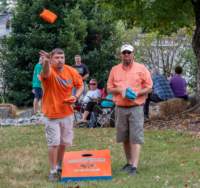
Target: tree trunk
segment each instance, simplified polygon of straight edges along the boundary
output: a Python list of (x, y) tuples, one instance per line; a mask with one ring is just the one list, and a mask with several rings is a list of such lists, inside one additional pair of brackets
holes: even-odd
[(195, 17), (196, 27), (194, 32), (192, 44), (194, 52), (197, 58), (197, 91), (196, 95), (197, 97), (197, 101), (200, 101), (200, 0), (192, 0), (193, 7), (194, 9)]

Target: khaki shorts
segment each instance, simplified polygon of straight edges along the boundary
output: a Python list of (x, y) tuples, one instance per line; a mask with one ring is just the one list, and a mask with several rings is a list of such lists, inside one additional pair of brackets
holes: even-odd
[(131, 143), (136, 144), (143, 144), (144, 142), (144, 132), (143, 128), (144, 122), (144, 117), (143, 106), (136, 106), (127, 108), (123, 107), (116, 106), (115, 111), (115, 120), (117, 131), (117, 142), (123, 142), (129, 140), (130, 140)]
[(45, 128), (45, 132), (47, 141), (47, 145), (50, 146), (67, 145), (72, 145), (73, 137), (73, 124), (74, 116), (72, 115), (67, 117), (58, 119), (50, 119), (46, 117), (44, 117)]

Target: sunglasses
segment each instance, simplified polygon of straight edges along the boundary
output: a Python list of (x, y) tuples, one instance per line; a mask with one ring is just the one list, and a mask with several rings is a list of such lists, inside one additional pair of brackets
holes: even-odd
[(123, 51), (122, 53), (123, 55), (127, 54), (131, 54), (133, 52), (129, 51)]
[(89, 83), (89, 85), (96, 85), (96, 83)]

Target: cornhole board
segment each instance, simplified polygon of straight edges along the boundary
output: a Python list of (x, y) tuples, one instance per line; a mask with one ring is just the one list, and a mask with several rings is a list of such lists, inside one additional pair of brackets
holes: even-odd
[(85, 151), (81, 151), (65, 152), (64, 156), (63, 161), (62, 167), (61, 182), (78, 181), (99, 180), (108, 180), (112, 179), (111, 164), (110, 151), (108, 150), (89, 150)]

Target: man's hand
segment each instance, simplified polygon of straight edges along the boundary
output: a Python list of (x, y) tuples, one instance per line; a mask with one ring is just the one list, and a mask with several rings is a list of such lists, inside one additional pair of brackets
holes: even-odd
[(122, 94), (122, 93), (124, 89), (121, 87), (115, 87), (113, 88), (108, 88), (108, 92), (110, 93), (117, 94)]
[(71, 104), (70, 105), (75, 103), (77, 101), (77, 97), (73, 96), (69, 96), (71, 97), (64, 99), (63, 103), (67, 104)]
[(122, 93), (122, 95), (125, 99), (126, 98), (130, 100), (133, 100), (137, 98), (137, 93), (135, 92), (130, 88), (126, 88)]
[(48, 61), (49, 63), (50, 59), (50, 54), (47, 52), (43, 50), (42, 49), (39, 53), (41, 58), (42, 58), (42, 61), (43, 63)]
[(32, 93), (35, 94), (35, 89), (32, 89)]
[(39, 52), (41, 59), (42, 57), (42, 66), (43, 64), (42, 75), (45, 79), (46, 78), (50, 75), (50, 54), (49, 53), (42, 50)]

